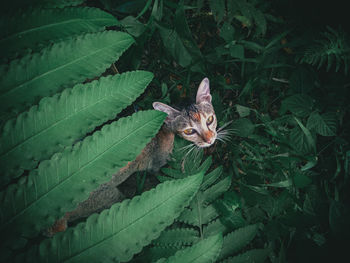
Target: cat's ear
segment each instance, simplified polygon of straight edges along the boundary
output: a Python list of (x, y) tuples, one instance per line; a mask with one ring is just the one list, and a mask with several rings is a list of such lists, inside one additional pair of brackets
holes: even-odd
[(209, 79), (208, 78), (204, 78), (201, 82), (198, 88), (196, 98), (196, 103), (199, 104), (202, 102), (207, 101), (205, 102), (211, 103), (212, 97), (210, 93), (209, 83)]
[(160, 111), (164, 112), (168, 114), (168, 118), (167, 116), (166, 121), (171, 121), (177, 117), (180, 113), (179, 111), (175, 109), (170, 106), (160, 102), (155, 102), (152, 104), (154, 109)]

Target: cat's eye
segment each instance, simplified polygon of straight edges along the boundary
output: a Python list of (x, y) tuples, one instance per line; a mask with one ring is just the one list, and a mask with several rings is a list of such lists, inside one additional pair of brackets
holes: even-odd
[(183, 134), (190, 135), (191, 135), (195, 133), (196, 132), (195, 129), (190, 128), (188, 129), (187, 129), (183, 131), (185, 133)]
[(206, 122), (208, 126), (209, 125), (213, 122), (214, 118), (212, 114), (210, 117), (209, 116)]

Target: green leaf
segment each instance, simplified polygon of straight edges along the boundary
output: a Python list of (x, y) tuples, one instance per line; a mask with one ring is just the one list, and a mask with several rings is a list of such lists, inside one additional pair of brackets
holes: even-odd
[(203, 240), (194, 245), (190, 247), (177, 252), (175, 255), (168, 258), (167, 259), (163, 258), (157, 261), (157, 263), (196, 263), (206, 263), (206, 262), (210, 263), (215, 261), (220, 252), (222, 245), (222, 234), (216, 235)]
[[(292, 139), (292, 143), (293, 142), (299, 141), (298, 140), (293, 132), (296, 128), (297, 129), (300, 131), (302, 131), (303, 134), (304, 135), (299, 137), (300, 144), (295, 147), (301, 151), (307, 150), (305, 151), (312, 150), (314, 151), (312, 152), (316, 152), (316, 143), (314, 138), (310, 132), (302, 123), (298, 118), (294, 117), (294, 118), (298, 125), (299, 125), (300, 129), (298, 129), (297, 127), (293, 129), (290, 135)], [(307, 147), (305, 144), (306, 141)]]
[(309, 116), (309, 115), (312, 111), (313, 103), (314, 105), (313, 99), (306, 95), (301, 94), (297, 94), (289, 97), (283, 100), (282, 103), (281, 110), (282, 114), (288, 110), (294, 114), (299, 117), (304, 117)]
[(244, 59), (244, 48), (243, 46), (238, 44), (233, 44), (235, 45), (230, 45), (230, 53), (231, 57), (235, 58)]
[(211, 10), (213, 14), (215, 19), (218, 23), (222, 21), (225, 14), (225, 1), (209, 0), (209, 5)]
[(234, 257), (229, 258), (223, 261), (222, 263), (253, 263), (251, 262), (258, 263), (264, 263), (267, 257), (270, 252), (270, 249), (253, 249)]
[(118, 21), (110, 14), (96, 8), (82, 7), (75, 8), (55, 9), (30, 9), (29, 11), (19, 12), (14, 15), (1, 18), (0, 25), (0, 57), (8, 56), (16, 51), (23, 54), (24, 49), (30, 49), (37, 52), (45, 43), (52, 42), (69, 37), (78, 35), (84, 33), (102, 31), (107, 26), (118, 25)]
[(228, 235), (224, 236), (223, 246), (220, 255), (218, 259), (223, 259), (230, 255), (236, 253), (246, 246), (251, 240), (253, 240), (256, 235), (258, 231), (258, 225), (251, 225), (244, 227), (240, 228), (237, 230), (228, 234)]
[(220, 37), (224, 39), (226, 43), (228, 43), (232, 42), (235, 38), (234, 39), (235, 30), (233, 26), (229, 23), (228, 22), (224, 22), (224, 23), (220, 29)]
[(111, 31), (107, 31), (99, 33), (88, 34), (64, 41), (47, 48), (33, 55), (28, 55), (21, 59), (12, 61), (9, 65), (1, 65), (0, 70), (0, 115), (2, 119), (8, 118), (8, 114), (16, 114), (22, 111), (32, 104), (38, 102), (41, 97), (50, 96), (68, 86), (83, 81), (87, 78), (91, 78), (104, 72), (133, 42), (132, 37), (126, 33)]
[(243, 118), (249, 116), (250, 112), (250, 108), (236, 104), (236, 109), (241, 118)]
[[(38, 262), (112, 262), (129, 261), (133, 255), (141, 251), (142, 247), (148, 245), (153, 239), (157, 238), (164, 229), (170, 225), (192, 198), (198, 189), (203, 177), (203, 172), (183, 179), (170, 181), (160, 184), (156, 188), (144, 193), (141, 195), (114, 205), (109, 209), (103, 211), (100, 215), (94, 214), (87, 219), (86, 223), (82, 223), (66, 232), (55, 235), (53, 239), (48, 239), (44, 241), (23, 257)], [(211, 240), (210, 249), (206, 246), (207, 255), (217, 253), (218, 248), (214, 249), (215, 246), (219, 246), (219, 238), (216, 240)], [(18, 261), (23, 261), (20, 256)]]
[(166, 230), (162, 232), (160, 236), (155, 240), (151, 243), (156, 246), (169, 247), (167, 246), (176, 247), (180, 247), (186, 245), (191, 245), (197, 242), (199, 239), (198, 231), (195, 230), (191, 228), (176, 228), (174, 229)]
[(253, 134), (255, 127), (255, 126), (249, 119), (245, 118), (241, 118), (236, 120), (235, 120), (232, 125), (234, 132), (237, 136), (243, 137), (247, 137), (252, 134)]
[(61, 94), (57, 94), (52, 97), (42, 99), (38, 106), (34, 106), (28, 111), (21, 114), (15, 119), (11, 120), (6, 123), (0, 136), (0, 165), (2, 168), (2, 174), (0, 182), (5, 183), (10, 180), (13, 176), (18, 176), (25, 170), (29, 170), (33, 168), (37, 165), (38, 161), (49, 158), (52, 154), (61, 150), (66, 146), (70, 145), (92, 130), (96, 127), (113, 118), (124, 108), (137, 98), (144, 90), (153, 77), (152, 73), (141, 71), (136, 71), (113, 76), (103, 77), (97, 81), (90, 82), (84, 85), (80, 84), (76, 85), (73, 89), (66, 89)]
[(189, 52), (185, 47), (183, 42), (178, 34), (175, 30), (171, 29), (158, 25), (159, 31), (164, 47), (171, 55), (182, 67), (186, 67), (190, 65), (192, 62), (192, 57)]
[(215, 205), (211, 205), (203, 207), (200, 203), (194, 199), (194, 201), (196, 201), (197, 207), (194, 209), (185, 208), (177, 220), (184, 223), (194, 226), (200, 227), (205, 224), (207, 224), (211, 221), (219, 216), (219, 215), (214, 206)]
[(127, 32), (135, 37), (140, 37), (138, 36), (142, 35), (146, 28), (146, 26), (137, 20), (135, 17), (131, 16), (127, 16), (122, 20), (120, 21), (123, 26)]
[(14, 235), (18, 233), (26, 237), (35, 236), (39, 231), (48, 227), (66, 212), (75, 208), (78, 203), (86, 199), (91, 191), (110, 179), (118, 170), (126, 165), (128, 161), (133, 161), (141, 151), (156, 133), (161, 126), (165, 118), (165, 114), (154, 110), (135, 113), (131, 117), (124, 118), (105, 126), (99, 131), (70, 147), (65, 148), (63, 152), (56, 154), (49, 160), (41, 162), (37, 170), (32, 170), (28, 176), (22, 178), (19, 182), (8, 187), (0, 195), (2, 201), (1, 212), (0, 230), (3, 236)]
[(76, 6), (83, 3), (85, 1), (83, 0), (33, 0), (29, 1), (25, 0), (12, 0), (1, 6), (2, 7), (1, 9), (2, 13), (7, 14), (15, 12), (13, 11), (18, 11), (18, 9), (20, 9), (24, 10), (27, 8), (39, 7), (46, 8), (61, 8), (71, 6)]
[(337, 121), (335, 113), (329, 112), (321, 115), (317, 112), (313, 112), (309, 117), (307, 122), (307, 126), (306, 126), (309, 130), (313, 130), (319, 134), (323, 136), (334, 136), (336, 135)]

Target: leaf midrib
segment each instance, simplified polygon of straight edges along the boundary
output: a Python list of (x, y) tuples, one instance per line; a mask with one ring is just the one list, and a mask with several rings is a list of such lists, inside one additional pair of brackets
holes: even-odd
[[(75, 115), (77, 115), (89, 108), (93, 107), (99, 103), (104, 100), (108, 100), (109, 97), (107, 93), (106, 96), (102, 98), (94, 103), (89, 105), (82, 108), (78, 111), (74, 111), (73, 113), (68, 115), (63, 118), (58, 120), (47, 127), (41, 130), (33, 135), (28, 137), (24, 140), (19, 143), (18, 143), (8, 150), (0, 155), (0, 160), (5, 156), (9, 155), (10, 153), (14, 151), (19, 147), (20, 147), (26, 143), (30, 140), (33, 140), (40, 135), (50, 129), (55, 127), (62, 122), (63, 122)], [(128, 97), (120, 92), (117, 95)], [(131, 100), (132, 102), (132, 98), (127, 98)]]
[(15, 215), (6, 223), (0, 228), (2, 230), (8, 225), (15, 221), (17, 217), (21, 216), (23, 214), (33, 206), (38, 203), (41, 199), (45, 197), (55, 189), (60, 186), (64, 184), (75, 175), (89, 165), (94, 161), (103, 155), (112, 148), (116, 147), (130, 136), (137, 132), (139, 130), (146, 126), (147, 126), (153, 123), (153, 121), (158, 118), (154, 118), (154, 119), (146, 123), (139, 127), (131, 133), (127, 133), (127, 135), (117, 142), (113, 144), (109, 147), (107, 148), (99, 154), (89, 161), (82, 166), (76, 171), (69, 176), (68, 176), (63, 180), (59, 183), (54, 186), (50, 189), (44, 194), (38, 198), (28, 206)]
[[(119, 45), (124, 42), (128, 42), (132, 39), (123, 39), (125, 40), (121, 40), (116, 43), (100, 48), (97, 50), (93, 52), (75, 59), (67, 63), (64, 63), (64, 65), (61, 65), (43, 73), (38, 75), (31, 79), (26, 81), (19, 85), (11, 89), (11, 88), (0, 95), (0, 100), (2, 100), (2, 96), (3, 97), (14, 92), (19, 89), (26, 86), (35, 81), (41, 78), (51, 74), (62, 69), (78, 62), (79, 61), (86, 59), (88, 57), (94, 56), (96, 54), (102, 52), (106, 49), (108, 49), (114, 46)], [(130, 45), (132, 42), (131, 40)]]
[[(173, 195), (171, 195), (162, 202), (155, 206), (149, 210), (144, 214), (137, 218), (129, 224), (122, 228), (118, 231), (110, 235), (109, 235), (100, 241), (89, 246), (80, 251), (79, 252), (72, 255), (67, 259), (64, 259), (63, 262), (71, 261), (74, 257), (78, 256), (88, 250), (99, 245), (100, 244), (112, 238), (128, 228), (135, 224), (142, 219), (155, 210), (159, 207), (164, 205), (167, 201), (175, 197), (186, 190), (190, 187), (194, 187), (190, 184), (187, 184), (186, 186), (182, 188)], [(184, 179), (179, 179), (182, 180)]]
[[(95, 18), (91, 19), (87, 18), (88, 19), (80, 18), (75, 18), (73, 19), (65, 20), (58, 23), (52, 23), (43, 25), (38, 27), (34, 27), (23, 31), (12, 34), (0, 40), (0, 44), (2, 44), (5, 42), (20, 36), (21, 35), (23, 35), (42, 30), (49, 28), (55, 27), (57, 26), (58, 27), (62, 25), (71, 23), (75, 24), (76, 23), (88, 21), (89, 22), (97, 22), (106, 20), (109, 21), (109, 20), (113, 21), (113, 19), (111, 18)], [(95, 26), (105, 27), (106, 26), (96, 25)]]

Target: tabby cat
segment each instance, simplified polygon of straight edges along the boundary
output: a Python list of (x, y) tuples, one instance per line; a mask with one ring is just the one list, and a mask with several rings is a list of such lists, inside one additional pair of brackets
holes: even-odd
[(74, 211), (68, 212), (50, 228), (46, 231), (46, 235), (51, 236), (57, 232), (64, 231), (67, 227), (67, 223), (83, 217), (86, 217), (95, 212), (99, 212), (104, 209), (108, 208), (114, 203), (123, 200), (123, 195), (116, 187), (126, 180), (133, 173), (139, 171), (158, 171), (167, 161), (173, 149), (174, 136), (176, 134), (191, 142), (199, 148), (212, 146), (217, 138), (218, 134), (216, 130), (217, 125), (217, 121), (213, 107), (211, 103), (211, 97), (209, 85), (209, 80), (205, 77), (199, 86), (196, 97), (196, 102), (185, 108), (180, 111), (160, 102), (153, 102), (154, 109), (168, 114), (164, 124), (158, 133), (134, 161), (130, 162), (112, 177), (111, 181), (101, 185), (98, 189), (92, 192), (87, 200), (80, 203)]

